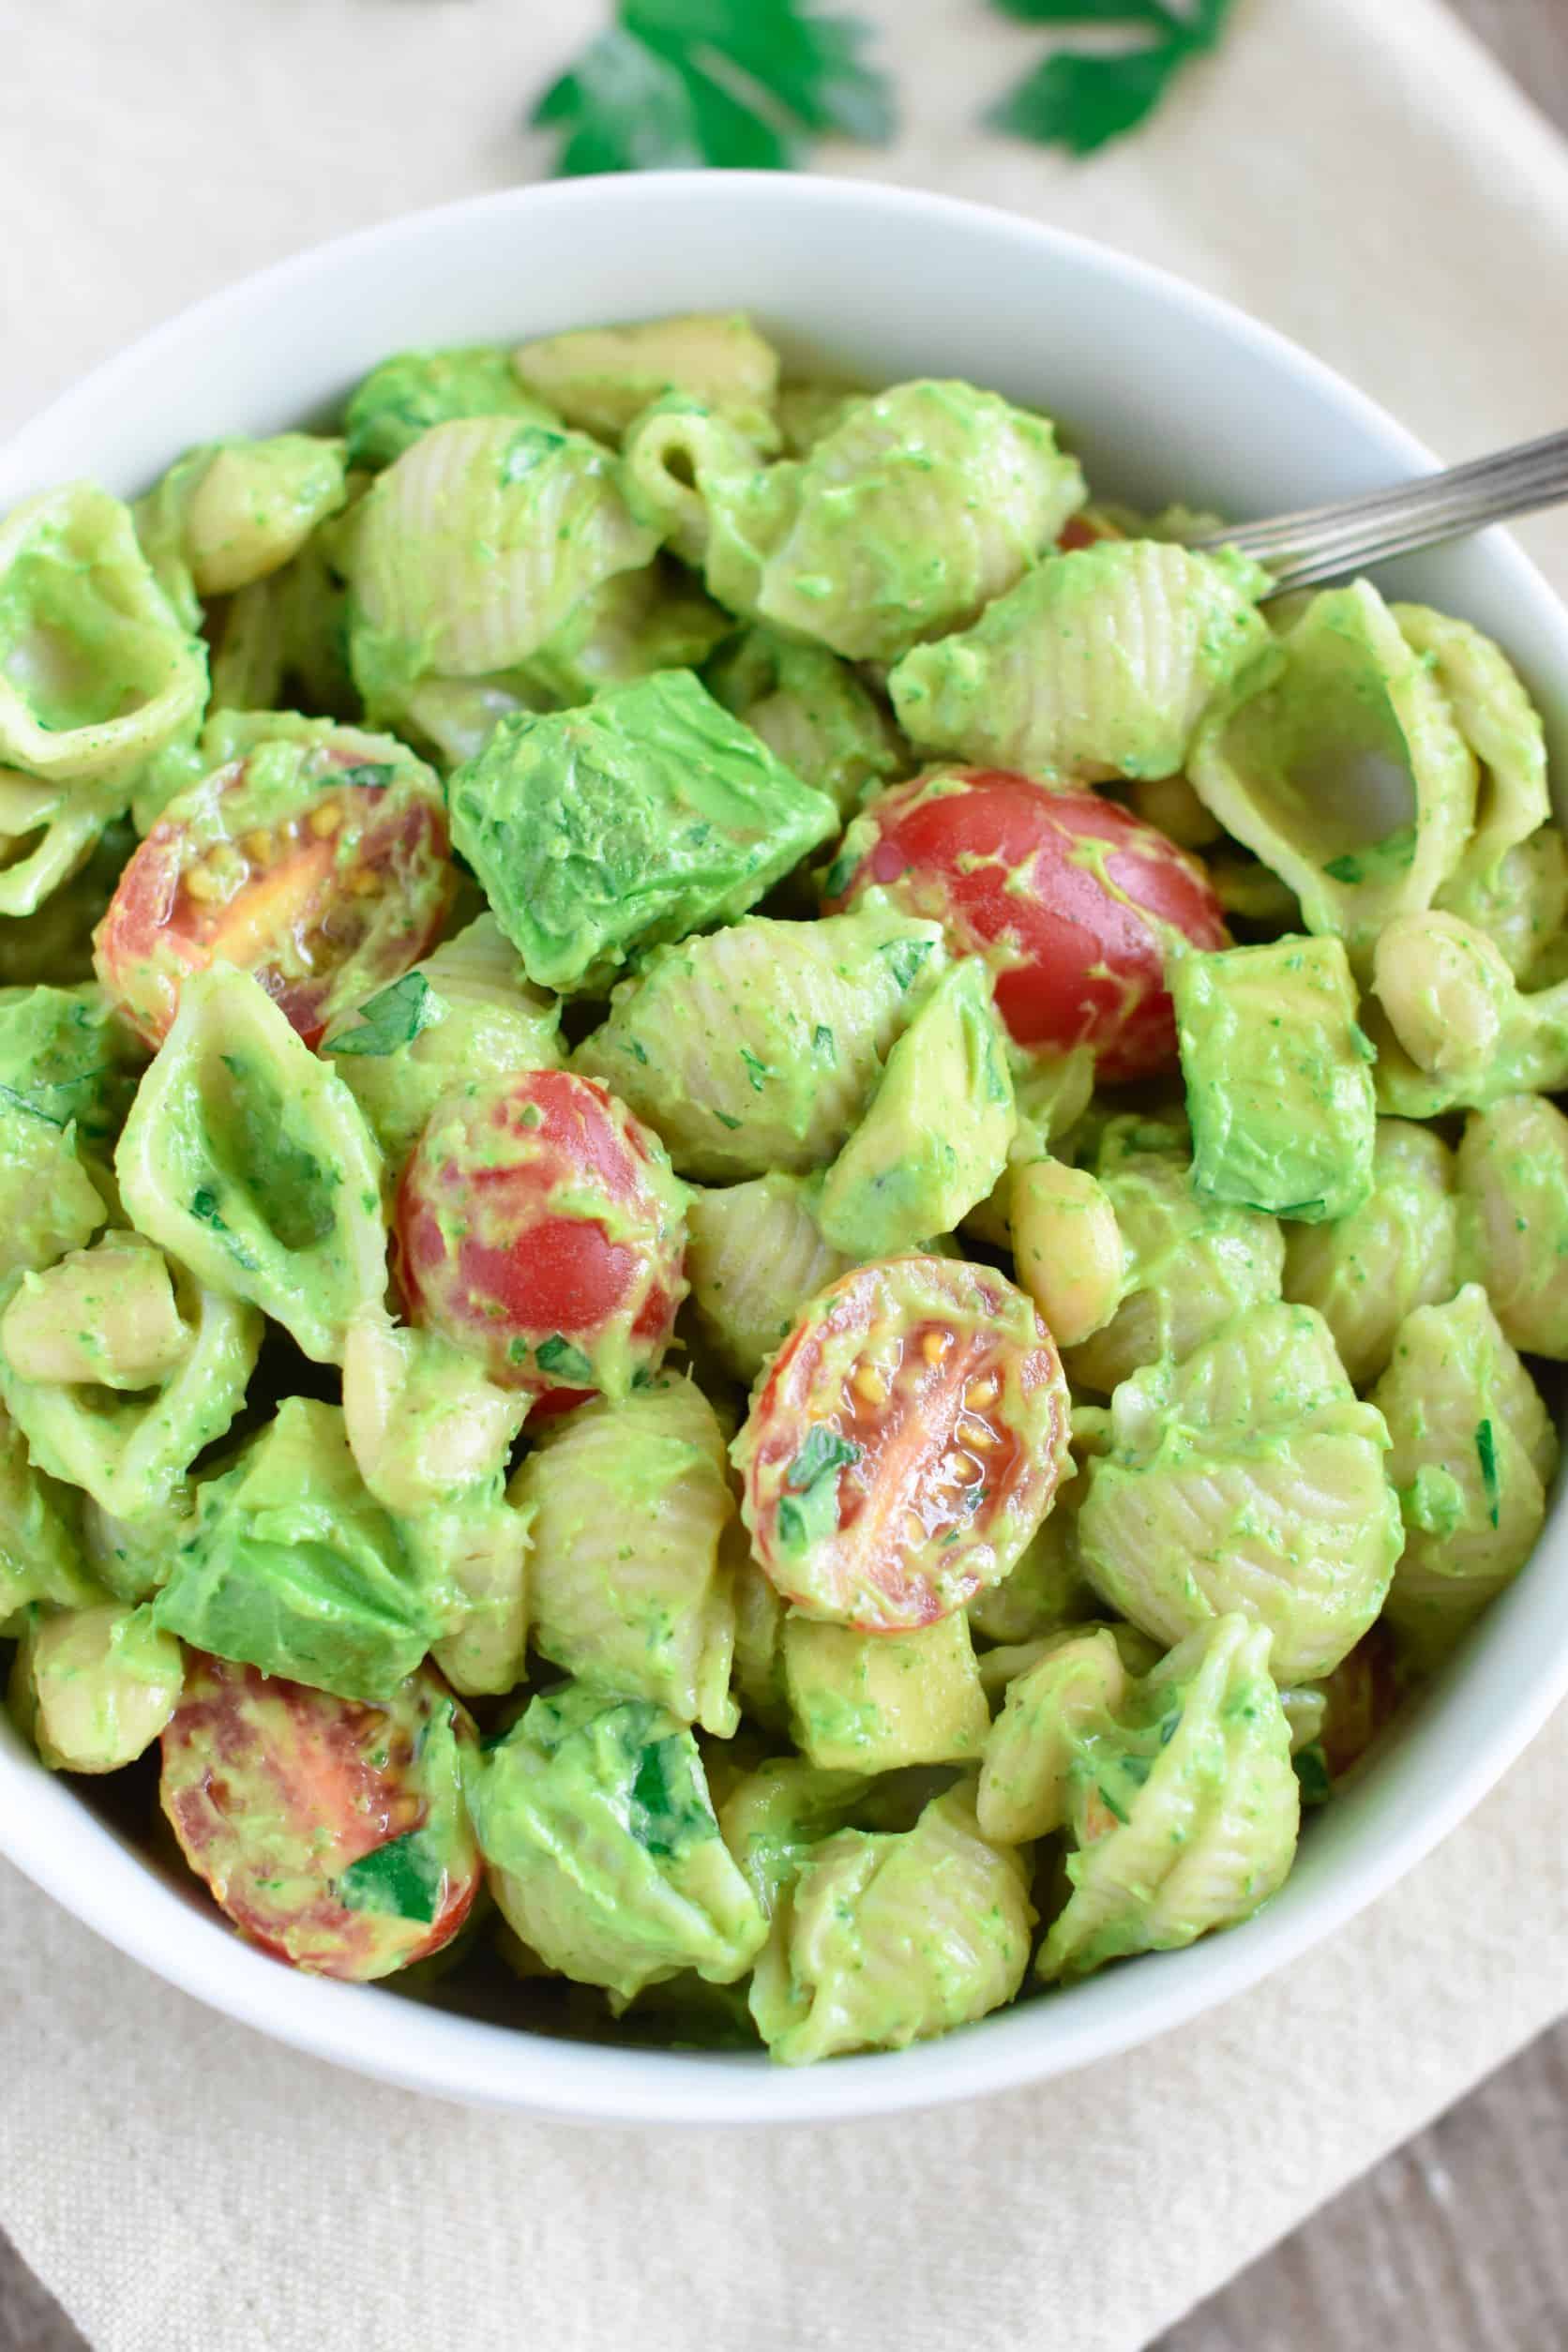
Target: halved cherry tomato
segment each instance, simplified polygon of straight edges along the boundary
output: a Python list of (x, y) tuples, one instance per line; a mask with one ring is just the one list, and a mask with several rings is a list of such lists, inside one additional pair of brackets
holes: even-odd
[(1069, 1402), (1058, 1354), (1030, 1299), (988, 1267), (914, 1255), (857, 1268), (821, 1293), (779, 1349), (734, 1450), (744, 1478), (743, 1513), (758, 1561), (781, 1595), (812, 1617), (890, 1634), (936, 1621), (1006, 1575), (1049, 1508), (1066, 1456)]
[(404, 1168), (396, 1209), (396, 1265), (412, 1318), (482, 1358), (490, 1376), (503, 1385), (532, 1391), (562, 1410), (593, 1390), (622, 1396), (662, 1358), (685, 1289), (685, 1195), (660, 1141), (598, 1082), (562, 1071), (532, 1071), (475, 1084), (440, 1103)]
[(181, 1702), (162, 1735), (161, 1803), (188, 1862), (249, 1939), (303, 1970), (362, 1983), (388, 1975), (445, 1948), (462, 1926), (481, 1882), (482, 1865), (461, 1792), (460, 1755), (477, 1746), (473, 1723), (436, 1673), (421, 1666), (384, 1706), (353, 1701), (191, 1651)]
[(1220, 904), (1200, 866), (1160, 833), (1093, 792), (1056, 792), (1022, 775), (997, 771), (941, 771), (880, 795), (852, 826), (829, 881), (837, 888), (825, 911), (837, 912), (869, 887), (882, 886), (912, 912), (942, 922), (955, 953), (983, 955), (996, 972), (996, 1004), (1017, 1044), (1053, 1056), (1087, 1041), (1094, 1049), (1100, 1077), (1112, 1082), (1156, 1075), (1177, 1060), (1174, 1016), (1164, 976), (1165, 950), (1173, 935), (1205, 949), (1229, 944)]
[(1123, 539), (1126, 535), (1108, 519), (1093, 510), (1087, 510), (1071, 518), (1062, 531), (1056, 543), (1059, 551), (1067, 552), (1078, 550), (1103, 541)]
[(401, 974), (435, 943), (454, 883), (445, 812), (434, 776), (409, 757), (380, 761), (321, 744), (290, 761), (282, 789), (261, 753), (221, 766), (172, 803), (127, 865), (94, 942), (98, 977), (150, 1044), (158, 1045), (174, 1018), (183, 980), (219, 958), (252, 972), (309, 1044), (315, 1046), (332, 1018)]

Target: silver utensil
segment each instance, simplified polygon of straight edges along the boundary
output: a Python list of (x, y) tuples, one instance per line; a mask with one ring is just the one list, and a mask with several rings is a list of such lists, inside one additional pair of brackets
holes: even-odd
[(1392, 558), (1568, 499), (1568, 430), (1383, 490), (1208, 535), (1189, 543), (1199, 549), (1235, 548), (1259, 561), (1274, 575), (1271, 596), (1341, 578)]

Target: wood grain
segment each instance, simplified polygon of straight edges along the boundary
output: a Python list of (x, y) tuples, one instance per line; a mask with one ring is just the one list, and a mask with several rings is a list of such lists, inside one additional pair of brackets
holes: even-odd
[[(1568, 2026), (1565, 2022), (1349, 2189), (1159, 2342), (1150, 2352), (1557, 2352), (1568, 2342), (1568, 2236), (1561, 2203), (1568, 2181)], [(1568, 0), (1450, 0), (1543, 110), (1568, 132)], [(89, 2352), (83, 2339), (0, 2235), (0, 2352)]]

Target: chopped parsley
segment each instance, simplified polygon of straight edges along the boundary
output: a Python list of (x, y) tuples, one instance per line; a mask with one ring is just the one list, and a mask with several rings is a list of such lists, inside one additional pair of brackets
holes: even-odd
[(329, 1054), (384, 1058), (411, 1044), (420, 1033), (444, 1018), (448, 1008), (422, 973), (412, 970), (360, 1006), (356, 1025), (329, 1041)]
[(395, 764), (390, 762), (362, 762), (335, 770), (330, 777), (333, 786), (383, 791), (393, 781), (397, 772)]
[(838, 1528), (838, 1471), (861, 1459), (862, 1447), (820, 1425), (812, 1427), (786, 1473), (777, 1516), (779, 1540), (785, 1548), (799, 1554), (831, 1539)]
[(930, 940), (902, 939), (886, 943), (878, 952), (887, 958), (900, 990), (906, 993), (912, 988), (930, 956), (933, 943)]
[(716, 1823), (695, 1776), (690, 1735), (679, 1732), (641, 1749), (631, 1788), (627, 1825), (636, 1841), (655, 1857), (671, 1858), (691, 1845), (716, 1835)]
[(594, 1380), (594, 1368), (588, 1356), (562, 1334), (558, 1334), (539, 1344), (535, 1350), (535, 1362), (539, 1369), (555, 1377), (565, 1384), (592, 1387)]
[(502, 457), (499, 471), (502, 488), (512, 486), (525, 478), (556, 451), (565, 446), (565, 435), (544, 427), (529, 426), (521, 429), (509, 443)]
[(1489, 1522), (1494, 1530), (1499, 1527), (1500, 1489), (1494, 1431), (1490, 1418), (1480, 1421), (1476, 1427), (1474, 1440), (1481, 1470), (1484, 1487), (1488, 1506)]
[(786, 1491), (797, 1494), (807, 1492), (823, 1475), (859, 1461), (863, 1448), (820, 1424), (810, 1429), (804, 1443), (786, 1474)]
[(337, 1877), (336, 1892), (339, 1900), (351, 1909), (388, 1914), (422, 1923), (433, 1923), (439, 1908), (445, 1877), (445, 1867), (421, 1832), (416, 1831), (373, 1849), (350, 1865)]

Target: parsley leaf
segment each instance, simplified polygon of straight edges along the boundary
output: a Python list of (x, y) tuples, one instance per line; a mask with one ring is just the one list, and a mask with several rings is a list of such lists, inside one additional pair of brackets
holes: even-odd
[(383, 1058), (412, 1043), (422, 1031), (445, 1018), (447, 1007), (421, 972), (410, 972), (366, 1002), (359, 1009), (357, 1024), (328, 1042), (329, 1054)]
[(807, 0), (618, 0), (614, 23), (539, 99), (531, 120), (564, 133), (557, 170), (565, 175), (710, 165), (731, 168), (784, 169), (792, 166), (801, 138), (829, 132), (877, 143), (891, 136), (896, 117), (889, 83), (860, 55), (868, 30), (851, 18), (817, 16)]
[(786, 1490), (798, 1494), (806, 1492), (827, 1473), (853, 1464), (861, 1458), (862, 1449), (856, 1442), (845, 1439), (822, 1425), (813, 1425), (786, 1475)]
[(398, 771), (393, 762), (360, 762), (333, 771), (325, 780), (338, 787), (383, 791), (393, 782)]
[(1132, 31), (1151, 29), (1154, 38), (1115, 53), (1056, 50), (1002, 98), (988, 119), (997, 128), (1043, 143), (1061, 144), (1076, 155), (1087, 155), (1135, 128), (1153, 111), (1183, 67), (1219, 42), (1233, 0), (1199, 0), (1185, 13), (1153, 0), (992, 0), (1004, 14), (1033, 23), (1114, 25)]
[(841, 1470), (860, 1460), (863, 1448), (824, 1425), (813, 1425), (787, 1471), (777, 1515), (778, 1537), (784, 1548), (798, 1554), (831, 1541), (838, 1527), (838, 1476)]
[(416, 1831), (371, 1850), (351, 1864), (337, 1877), (336, 1892), (342, 1904), (355, 1910), (387, 1914), (423, 1923), (432, 1922), (437, 1915), (445, 1876), (443, 1864), (421, 1832)]
[(539, 1345), (535, 1351), (536, 1364), (540, 1370), (556, 1376), (561, 1382), (586, 1387), (594, 1385), (594, 1367), (588, 1356), (562, 1334), (557, 1334)]
[(712, 1839), (717, 1834), (716, 1819), (698, 1784), (694, 1769), (695, 1756), (689, 1734), (682, 1732), (642, 1748), (631, 1787), (626, 1823), (631, 1834), (645, 1850), (656, 1858), (674, 1858), (695, 1844)]

